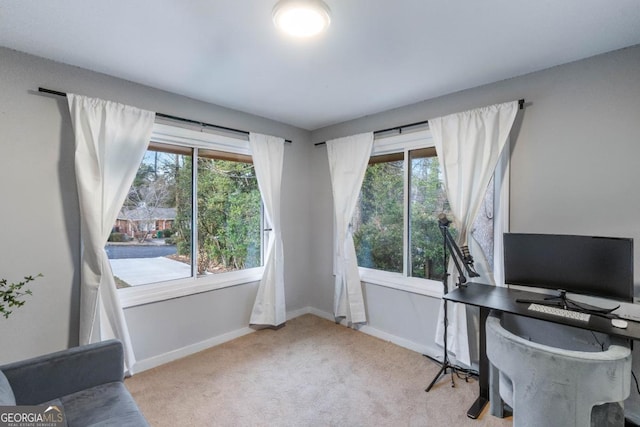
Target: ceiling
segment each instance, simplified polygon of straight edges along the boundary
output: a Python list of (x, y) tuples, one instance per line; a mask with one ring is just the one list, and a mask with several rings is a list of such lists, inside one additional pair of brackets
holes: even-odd
[(640, 0), (325, 0), (332, 11), (332, 24), (326, 33), (309, 40), (293, 40), (278, 33), (271, 23), (271, 9), (277, 0), (46, 0), (0, 0), (0, 45), (63, 62), (311, 130), (483, 84), (489, 83), (640, 43)]

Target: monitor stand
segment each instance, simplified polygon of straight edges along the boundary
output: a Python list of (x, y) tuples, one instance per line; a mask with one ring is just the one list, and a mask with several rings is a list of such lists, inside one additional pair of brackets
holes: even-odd
[(558, 290), (559, 294), (555, 296), (548, 296), (541, 299), (515, 299), (519, 303), (538, 304), (542, 305), (555, 306), (563, 309), (576, 311), (608, 317), (609, 317), (610, 313), (619, 308), (619, 305), (613, 308), (609, 309), (593, 306), (586, 304), (577, 302), (566, 297), (566, 290)]

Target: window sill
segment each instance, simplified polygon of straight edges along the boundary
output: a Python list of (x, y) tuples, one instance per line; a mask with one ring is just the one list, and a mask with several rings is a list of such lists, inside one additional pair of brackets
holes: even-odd
[(360, 267), (359, 270), (361, 281), (370, 284), (387, 287), (411, 293), (433, 297), (438, 299), (442, 298), (443, 290), (441, 281), (409, 277), (405, 277), (400, 273), (394, 273)]
[(259, 267), (250, 269), (196, 278), (189, 278), (119, 289), (118, 294), (122, 307), (127, 308), (196, 294), (259, 281), (262, 278), (264, 267)]

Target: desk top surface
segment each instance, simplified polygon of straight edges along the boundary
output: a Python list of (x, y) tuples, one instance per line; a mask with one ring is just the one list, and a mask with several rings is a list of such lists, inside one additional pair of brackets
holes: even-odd
[(446, 294), (443, 298), (449, 301), (461, 303), (515, 314), (527, 317), (539, 319), (604, 333), (613, 336), (629, 339), (640, 340), (640, 323), (628, 320), (628, 326), (624, 329), (613, 327), (609, 318), (591, 315), (589, 322), (585, 322), (528, 310), (529, 303), (518, 303), (515, 299), (527, 299), (542, 300), (546, 295), (538, 293), (477, 283), (468, 283), (466, 287), (459, 287)]

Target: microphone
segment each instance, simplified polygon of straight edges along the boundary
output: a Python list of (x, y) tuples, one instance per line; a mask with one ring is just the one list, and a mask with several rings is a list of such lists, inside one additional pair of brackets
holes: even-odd
[(463, 260), (468, 264), (473, 264), (473, 258), (470, 253), (469, 249), (467, 245), (460, 247), (463, 256)]
[(472, 255), (470, 253), (468, 246), (465, 245), (460, 248), (462, 253), (463, 261), (467, 266), (467, 272), (470, 278), (471, 277), (478, 277), (481, 275), (475, 271), (474, 267), (474, 263)]
[(441, 213), (438, 217), (438, 222), (440, 226), (445, 227), (449, 226), (450, 223), (451, 225), (451, 222), (447, 217), (445, 213)]

